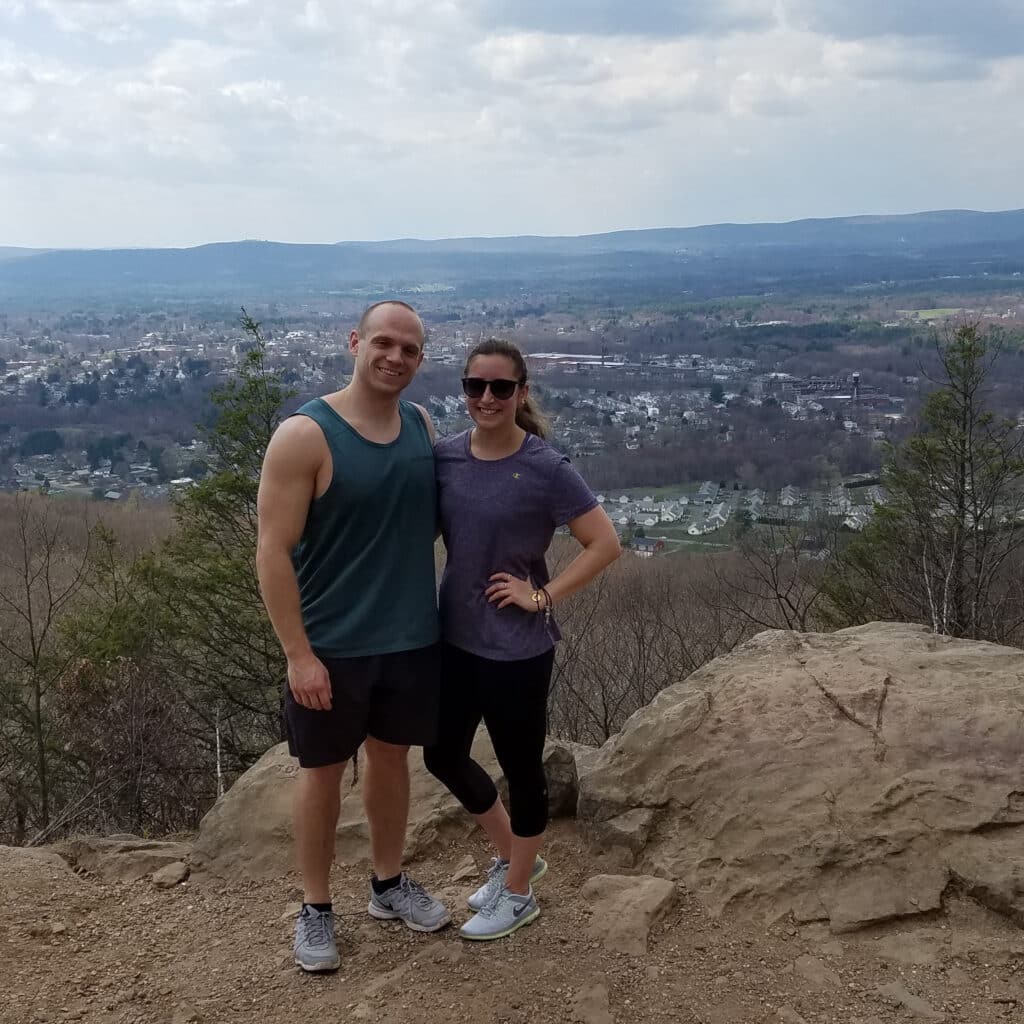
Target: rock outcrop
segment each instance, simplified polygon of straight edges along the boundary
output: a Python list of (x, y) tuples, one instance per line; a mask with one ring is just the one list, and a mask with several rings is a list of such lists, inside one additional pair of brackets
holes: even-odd
[[(193, 876), (266, 878), (282, 876), (293, 868), (292, 792), (298, 766), (283, 743), (272, 748), (234, 784), (204, 817), (189, 860)], [(410, 753), (410, 814), (406, 843), (407, 858), (418, 857), (444, 836), (466, 835), (473, 823), (447, 789), (425, 770), (419, 749)], [(358, 782), (354, 787), (350, 771), (342, 783), (343, 801), (336, 833), (336, 859), (349, 865), (370, 858), (369, 835)], [(557, 741), (549, 741), (544, 751), (552, 815), (574, 813), (578, 795), (574, 750)], [(473, 757), (495, 778), (504, 794), (503, 780), (485, 730), (481, 729), (473, 748)]]
[(1024, 651), (989, 644), (936, 637), (920, 626), (876, 623), (827, 635), (768, 631), (709, 664), (641, 710), (603, 748), (596, 764), (580, 782), (579, 818), (610, 861), (682, 881), (716, 914), (734, 903), (759, 908), (772, 918), (790, 915), (798, 922), (828, 921), (833, 931), (848, 931), (873, 923), (937, 909), (951, 884), (1024, 925), (1024, 879), (1018, 867), (1024, 847)]
[(58, 844), (55, 848), (65, 860), (76, 868), (107, 881), (134, 881), (154, 874), (169, 866), (187, 859), (190, 847), (187, 843), (143, 839), (137, 836), (120, 835), (103, 838), (91, 836), (77, 837)]

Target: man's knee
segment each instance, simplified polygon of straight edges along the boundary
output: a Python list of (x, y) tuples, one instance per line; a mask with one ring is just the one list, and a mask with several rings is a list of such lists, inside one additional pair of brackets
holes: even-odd
[(410, 747), (406, 745), (399, 745), (384, 742), (368, 736), (364, 742), (363, 748), (368, 762), (383, 767), (403, 768), (407, 766)]
[(347, 762), (307, 768), (300, 768), (300, 782), (307, 791), (322, 793), (337, 789), (340, 785)]

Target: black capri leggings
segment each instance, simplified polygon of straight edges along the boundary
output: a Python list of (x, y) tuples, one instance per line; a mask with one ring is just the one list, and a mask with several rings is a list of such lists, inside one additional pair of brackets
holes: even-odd
[(548, 791), (543, 765), (548, 691), (554, 658), (554, 649), (526, 660), (498, 661), (481, 657), (444, 643), (442, 650), (442, 681), (438, 743), (423, 750), (426, 768), (446, 785), (469, 813), (477, 815), (488, 811), (499, 797), (494, 782), (469, 753), (481, 719), (486, 726), (497, 758), (508, 782), (511, 826), (514, 835), (525, 838), (542, 834), (548, 822)]

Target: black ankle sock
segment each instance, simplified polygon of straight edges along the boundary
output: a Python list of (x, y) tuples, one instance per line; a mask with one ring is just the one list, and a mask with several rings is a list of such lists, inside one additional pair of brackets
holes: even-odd
[(379, 895), (384, 893), (398, 885), (401, 879), (401, 874), (388, 879), (379, 879), (375, 874), (371, 878), (371, 884), (374, 892)]
[(332, 912), (333, 905), (330, 901), (326, 903), (304, 903), (302, 908), (309, 907), (319, 912), (324, 913)]

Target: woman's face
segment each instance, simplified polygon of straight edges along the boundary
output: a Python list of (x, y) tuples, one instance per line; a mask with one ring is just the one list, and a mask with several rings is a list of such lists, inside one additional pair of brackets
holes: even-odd
[[(516, 411), (528, 394), (528, 385), (517, 384), (510, 396), (503, 399), (495, 396), (489, 385), (479, 397), (466, 396), (467, 409), (475, 424), (482, 429), (493, 430), (508, 430), (514, 424)], [(493, 381), (518, 381), (519, 375), (514, 362), (507, 356), (496, 354), (475, 356), (470, 362), (465, 376), (474, 380)]]

